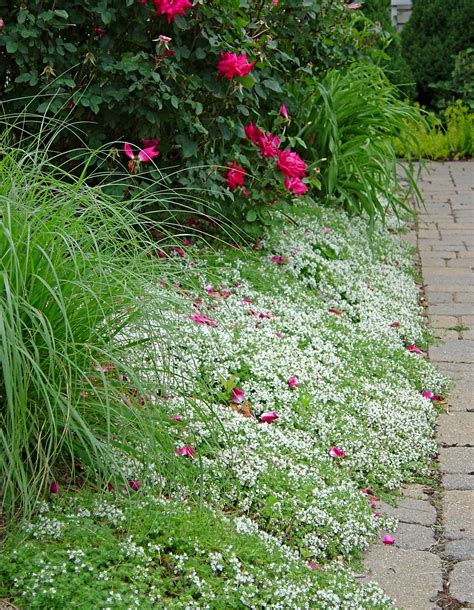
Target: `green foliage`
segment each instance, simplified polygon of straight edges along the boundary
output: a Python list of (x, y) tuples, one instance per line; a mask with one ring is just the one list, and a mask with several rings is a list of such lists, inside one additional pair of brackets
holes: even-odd
[(345, 74), (331, 70), (323, 80), (315, 85), (315, 90), (305, 106), (311, 110), (302, 117), (303, 128), (299, 135), (308, 142), (312, 156), (320, 161), (320, 176), (324, 193), (351, 213), (367, 213), (372, 222), (378, 214), (382, 219), (388, 206), (396, 212), (404, 204), (402, 198), (396, 194), (396, 156), (390, 138), (396, 135), (416, 150), (416, 141), (411, 132), (405, 129), (406, 121), (410, 120), (416, 124), (423, 122), (417, 110), (399, 99), (399, 92), (388, 80), (382, 70), (370, 64), (353, 64)]
[(413, 75), (408, 64), (402, 55), (401, 41), (400, 37), (392, 23), (390, 13), (390, 0), (366, 0), (363, 5), (362, 10), (363, 14), (374, 22), (377, 27), (383, 29), (389, 37), (386, 49), (387, 58), (383, 62), (384, 68), (391, 82), (397, 85), (404, 96), (411, 100), (415, 99), (416, 93), (416, 89)]
[(474, 153), (474, 113), (470, 112), (469, 107), (463, 106), (460, 100), (455, 105), (449, 106), (441, 113), (440, 118), (432, 112), (426, 114), (426, 121), (425, 125), (408, 122), (406, 127), (413, 135), (417, 142), (416, 150), (413, 146), (406, 149), (406, 141), (403, 145), (398, 138), (394, 140), (394, 146), (398, 157), (406, 158), (411, 155), (419, 153), (421, 157), (428, 159), (448, 159), (471, 158)]
[[(63, 2), (60, 8), (49, 8), (38, 0), (25, 4), (9, 2), (0, 36), (0, 81), (9, 112), (21, 112), (26, 99), (31, 112), (54, 114), (58, 118), (81, 122), (83, 137), (90, 147), (97, 148), (112, 142), (126, 141), (138, 145), (142, 139), (157, 138), (160, 142), (159, 168), (164, 171), (169, 184), (205, 189), (210, 200), (222, 202), (224, 214), (240, 205), (226, 186), (223, 174), (227, 163), (236, 159), (251, 176), (253, 168), (242, 152), (243, 125), (258, 120), (262, 129), (268, 128), (283, 102), (292, 116), (298, 109), (307, 83), (328, 68), (345, 66), (355, 58), (379, 53), (380, 36), (347, 7), (344, 0), (288, 0), (275, 7), (270, 0), (232, 0), (199, 2), (169, 23), (164, 15), (155, 15), (153, 5), (134, 0), (118, 4), (109, 0), (87, 0), (81, 3)], [(255, 65), (250, 74), (230, 79), (218, 77), (217, 65), (223, 52), (246, 54)], [(117, 157), (126, 163), (121, 143), (112, 148), (103, 169), (115, 171)], [(63, 133), (55, 145), (64, 152), (77, 145), (69, 133)], [(154, 180), (163, 180), (162, 174), (156, 171)], [(176, 166), (189, 170), (175, 172)]]
[[(62, 609), (67, 607), (100, 608), (138, 607), (148, 609), (163, 607), (174, 610), (195, 607), (242, 609), (250, 605), (261, 608), (291, 602), (292, 607), (302, 607), (309, 602), (315, 610), (329, 607), (320, 596), (321, 590), (336, 590), (336, 597), (353, 599), (359, 585), (339, 569), (312, 570), (298, 556), (279, 544), (276, 538), (262, 539), (249, 521), (243, 519), (239, 527), (234, 519), (207, 508), (198, 509), (180, 501), (173, 501), (144, 496), (128, 499), (110, 498), (84, 494), (80, 497), (64, 497), (30, 523), (26, 532), (20, 529), (11, 536), (0, 561), (0, 595), (16, 595), (22, 590), (30, 608)], [(384, 598), (370, 586), (360, 590), (358, 607), (372, 610), (385, 608)], [(270, 577), (278, 570), (278, 579)]]
[[(142, 460), (144, 455), (172, 456), (166, 421), (162, 421), (158, 410), (141, 409), (140, 402), (149, 400), (150, 390), (143, 379), (144, 370), (138, 370), (126, 360), (131, 344), (121, 336), (123, 328), (139, 316), (143, 306), (142, 299), (150, 274), (148, 253), (152, 245), (145, 240), (141, 216), (102, 194), (101, 189), (88, 187), (83, 178), (74, 179), (61, 169), (48, 164), (41, 153), (33, 147), (25, 151), (9, 148), (4, 132), (0, 174), (0, 474), (2, 481), (0, 504), (9, 516), (18, 511), (28, 512), (56, 475), (71, 480), (89, 478), (96, 484), (104, 484), (112, 479), (123, 481), (125, 476), (117, 461), (119, 455)], [(159, 392), (160, 372), (152, 361), (147, 363), (156, 376), (153, 392)]]
[(436, 106), (444, 108), (449, 104), (454, 104), (457, 99), (474, 111), (474, 48), (467, 49), (456, 54), (454, 67), (449, 80), (445, 82), (440, 82), (436, 84), (436, 88), (438, 95), (435, 101)]
[(455, 67), (455, 55), (474, 45), (474, 37), (472, 25), (474, 21), (474, 5), (471, 0), (413, 0), (412, 13), (409, 21), (401, 32), (403, 55), (410, 66), (417, 84), (418, 99), (422, 105), (431, 105), (437, 95), (437, 83), (448, 81)]

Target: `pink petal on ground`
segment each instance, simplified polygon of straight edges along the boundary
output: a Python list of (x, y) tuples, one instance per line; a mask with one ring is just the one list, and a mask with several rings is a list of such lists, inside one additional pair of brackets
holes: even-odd
[(271, 423), (279, 418), (275, 411), (269, 411), (271, 412), (266, 412), (261, 415), (259, 419), (260, 419), (260, 422), (265, 423)]
[(232, 394), (231, 401), (236, 404), (241, 404), (243, 401), (245, 396), (245, 392), (241, 389), (237, 387), (233, 387), (232, 390)]
[(184, 417), (181, 415), (173, 415), (175, 416), (170, 416), (169, 420), (170, 419), (176, 421), (183, 421)]
[(293, 376), (288, 379), (288, 385), (290, 389), (297, 389), (299, 385), (299, 382), (296, 377)]
[(129, 487), (134, 491), (138, 491), (138, 490), (141, 486), (141, 484), (139, 480), (129, 480), (128, 483)]
[(340, 448), (336, 446), (333, 446), (329, 452), (330, 456), (334, 458), (340, 459), (345, 457), (345, 452)]
[(195, 454), (195, 448), (189, 445), (190, 446), (178, 447), (175, 454), (186, 457), (193, 457)]
[(217, 323), (213, 320), (202, 314), (197, 313), (193, 313), (190, 317), (191, 320), (198, 324), (207, 326), (212, 327), (217, 327)]
[(392, 536), (388, 535), (384, 535), (382, 539), (383, 544), (388, 545), (393, 545), (395, 544), (395, 540)]
[(308, 560), (307, 565), (310, 569), (316, 570), (320, 570), (321, 569), (320, 566), (313, 562), (309, 561)]

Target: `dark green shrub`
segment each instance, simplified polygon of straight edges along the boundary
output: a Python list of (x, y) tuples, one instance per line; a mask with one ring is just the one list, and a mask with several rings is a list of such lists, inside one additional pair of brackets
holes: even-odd
[(455, 58), (456, 54), (474, 45), (474, 3), (470, 0), (413, 0), (412, 16), (402, 31), (402, 43), (403, 55), (411, 68), (417, 84), (418, 99), (422, 105), (431, 105), (436, 96), (436, 83), (450, 80), (455, 64)]
[[(251, 175), (253, 166), (242, 151), (243, 127), (251, 121), (268, 130), (284, 102), (291, 117), (298, 108), (307, 83), (327, 69), (346, 65), (359, 56), (367, 56), (378, 43), (377, 35), (357, 25), (357, 11), (348, 10), (345, 0), (285, 0), (276, 5), (270, 0), (216, 0), (192, 3), (175, 0), (170, 4), (183, 7), (176, 16), (162, 14), (162, 0), (116, 2), (112, 0), (86, 0), (79, 4), (67, 0), (54, 9), (37, 0), (26, 3), (4, 0), (3, 27), (0, 32), (0, 81), (3, 101), (8, 100), (8, 112), (20, 112), (28, 98), (30, 112), (47, 113), (80, 122), (88, 145), (93, 148), (112, 142), (122, 142), (112, 149), (104, 169), (113, 170), (118, 157), (135, 171), (139, 165), (123, 154), (123, 141), (132, 143), (136, 153), (143, 140), (159, 140), (159, 155), (155, 160), (160, 170), (188, 167), (188, 172), (173, 172), (172, 183), (191, 188), (205, 188), (210, 199), (223, 201), (224, 213), (244, 207), (242, 198), (227, 188), (225, 177), (226, 165), (235, 159)], [(244, 76), (225, 74), (219, 77), (218, 64), (223, 53), (245, 54), (252, 67)], [(76, 145), (67, 134), (63, 134), (56, 144), (63, 152)], [(155, 180), (162, 179), (162, 173), (155, 171)]]
[(363, 14), (384, 30), (390, 36), (388, 44), (385, 50), (387, 57), (384, 63), (385, 70), (391, 82), (397, 85), (400, 89), (403, 95), (409, 99), (414, 100), (416, 96), (416, 90), (414, 78), (412, 73), (410, 67), (402, 55), (401, 39), (392, 23), (390, 13), (390, 0), (365, 0), (362, 10)]

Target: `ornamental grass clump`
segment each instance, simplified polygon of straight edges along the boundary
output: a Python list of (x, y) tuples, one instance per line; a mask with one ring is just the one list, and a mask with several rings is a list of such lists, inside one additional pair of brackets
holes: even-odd
[[(168, 420), (161, 416), (155, 399), (160, 393), (164, 367), (163, 358), (159, 370), (150, 353), (145, 365), (155, 373), (152, 389), (144, 383), (143, 371), (130, 365), (127, 356), (131, 346), (123, 337), (121, 330), (139, 315), (146, 297), (145, 289), (149, 276), (151, 244), (146, 240), (140, 215), (104, 195), (100, 189), (87, 186), (82, 176), (75, 178), (46, 161), (35, 139), (25, 150), (9, 148), (5, 131), (0, 162), (0, 477), (2, 481), (0, 506), (9, 516), (30, 511), (45, 490), (56, 495), (64, 485), (88, 479), (95, 485), (112, 488), (123, 484), (126, 490), (138, 489), (142, 468), (129, 482), (124, 464), (146, 463), (145, 456), (153, 456), (160, 464), (160, 455), (173, 456), (174, 447), (168, 446)], [(150, 341), (149, 328), (134, 345), (135, 350)], [(165, 279), (168, 262), (160, 261), (160, 280)], [(154, 482), (159, 483), (159, 468), (154, 467)], [(174, 459), (170, 465), (161, 464), (173, 473)], [(160, 316), (159, 304), (155, 304), (155, 316)], [(156, 331), (153, 340), (159, 346)]]

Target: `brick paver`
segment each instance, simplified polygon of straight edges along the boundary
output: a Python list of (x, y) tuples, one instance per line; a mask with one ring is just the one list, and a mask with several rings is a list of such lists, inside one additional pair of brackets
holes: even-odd
[[(429, 358), (441, 372), (451, 378), (454, 384), (447, 413), (440, 416), (437, 433), (442, 491), (431, 496), (419, 490), (412, 496), (408, 487), (403, 493), (417, 500), (403, 500), (397, 509), (387, 508), (386, 512), (400, 519), (399, 531), (395, 535), (398, 548), (371, 547), (364, 563), (371, 575), (404, 610), (474, 608), (474, 270), (474, 162), (430, 163), (429, 173), (423, 173), (419, 183), (426, 206), (419, 211), (416, 241), (410, 236), (408, 241), (417, 245), (424, 284), (426, 310), (432, 329), (439, 342), (429, 348)], [(425, 567), (421, 572), (417, 561)]]

